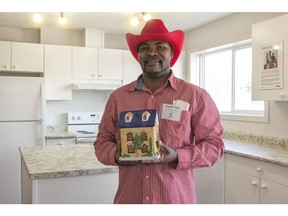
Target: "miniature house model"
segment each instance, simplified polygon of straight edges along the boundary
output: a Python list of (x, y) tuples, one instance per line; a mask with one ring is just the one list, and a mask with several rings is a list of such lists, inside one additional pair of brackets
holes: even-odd
[(121, 112), (120, 115), (119, 126), (120, 130), (121, 142), (121, 155), (120, 160), (124, 161), (133, 160), (152, 160), (160, 158), (159, 148), (157, 145), (157, 140), (159, 140), (159, 124), (157, 112), (156, 110), (138, 110), (136, 111), (129, 111)]

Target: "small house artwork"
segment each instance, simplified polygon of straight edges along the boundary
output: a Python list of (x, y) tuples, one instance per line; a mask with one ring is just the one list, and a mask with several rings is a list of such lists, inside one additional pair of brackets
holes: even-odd
[(152, 160), (159, 159), (160, 156), (159, 147), (156, 142), (159, 140), (159, 123), (157, 110), (138, 110), (134, 111), (125, 111), (120, 113), (119, 127), (120, 131), (121, 141), (121, 155), (120, 160), (124, 161), (139, 160)]

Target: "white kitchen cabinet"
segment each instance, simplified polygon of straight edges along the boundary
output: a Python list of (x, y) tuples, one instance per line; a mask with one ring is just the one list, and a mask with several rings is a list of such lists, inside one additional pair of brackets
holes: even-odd
[[(252, 76), (252, 99), (256, 100), (288, 101), (288, 78), (287, 80), (288, 72), (288, 53), (286, 52), (288, 49), (288, 28), (287, 30), (288, 14), (283, 16), (277, 17), (263, 22), (257, 23), (252, 26), (252, 60), (253, 67)], [(277, 63), (271, 60), (276, 59)], [(268, 57), (273, 56), (274, 54), (275, 58)]]
[(142, 70), (140, 65), (135, 58), (134, 58), (129, 50), (125, 50), (124, 53), (124, 66), (123, 81), (123, 85), (131, 82), (137, 80), (138, 76), (142, 74)]
[(1, 41), (0, 44), (0, 54), (1, 58), (0, 63), (0, 70), (2, 71), (25, 72), (43, 72), (44, 70), (44, 45), (42, 44), (25, 43), (15, 42), (7, 42)]
[[(98, 174), (93, 175), (85, 174), (89, 172), (89, 170), (83, 170), (83, 175), (75, 176), (71, 176), (52, 178), (31, 178), (26, 168), (24, 163), (22, 159), (21, 166), (21, 182), (22, 188), (21, 203), (24, 204), (113, 204), (114, 197), (116, 193), (118, 185), (118, 172)], [(67, 169), (68, 169), (70, 164), (67, 164)]]
[(11, 70), (11, 42), (8, 42), (0, 41), (0, 70), (2, 71), (6, 71)]
[(107, 49), (99, 48), (99, 56), (98, 79), (111, 80), (123, 80), (123, 50), (113, 49)]
[(197, 203), (200, 204), (224, 204), (224, 189), (225, 167), (225, 155), (223, 155), (223, 157), (211, 167), (200, 168), (194, 170), (195, 174), (195, 186), (197, 198)]
[(226, 175), (225, 196), (225, 203), (228, 204), (258, 204), (260, 199), (259, 198), (259, 185), (260, 183), (258, 178), (232, 170), (227, 169), (226, 171)]
[(75, 79), (98, 79), (98, 50), (97, 48), (83, 47), (72, 47), (72, 78)]
[(46, 145), (75, 145), (76, 143), (76, 138), (48, 138), (50, 139), (46, 139)]
[(225, 203), (230, 204), (288, 204), (288, 168), (284, 166), (274, 164), (257, 160), (234, 155), (228, 154), (226, 156), (225, 190)]
[(46, 85), (46, 100), (71, 100), (72, 98), (71, 72), (72, 70), (72, 47), (68, 46), (52, 45), (45, 45), (45, 71), (44, 73)]

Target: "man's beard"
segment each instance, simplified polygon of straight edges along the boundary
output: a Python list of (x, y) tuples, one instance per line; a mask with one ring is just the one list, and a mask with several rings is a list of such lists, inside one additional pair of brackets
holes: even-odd
[(165, 68), (163, 68), (163, 61), (161, 60), (159, 60), (159, 65), (160, 65), (159, 69), (154, 69), (156, 70), (151, 69), (151, 70), (146, 69), (146, 64), (148, 64), (148, 62), (145, 62), (143, 68), (143, 73), (149, 77), (152, 78), (156, 78), (160, 77), (168, 70), (170, 71), (169, 65)]

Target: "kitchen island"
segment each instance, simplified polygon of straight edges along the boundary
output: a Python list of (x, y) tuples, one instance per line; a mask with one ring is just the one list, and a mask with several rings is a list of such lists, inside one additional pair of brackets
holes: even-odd
[(106, 166), (99, 162), (95, 156), (93, 146), (89, 145), (57, 145), (53, 146), (20, 147), (21, 161), (22, 204), (27, 204), (107, 204), (112, 203), (118, 186), (118, 168), (113, 166)]

